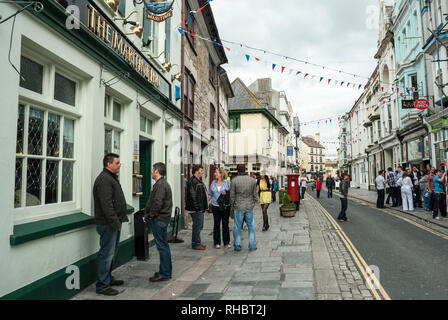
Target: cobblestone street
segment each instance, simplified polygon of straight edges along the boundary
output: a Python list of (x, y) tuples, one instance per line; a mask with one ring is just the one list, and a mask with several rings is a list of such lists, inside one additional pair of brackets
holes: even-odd
[[(232, 249), (214, 249), (212, 237), (213, 219), (211, 214), (206, 214), (204, 226), (201, 236), (203, 243), (207, 245), (207, 251), (195, 251), (191, 249), (191, 229), (183, 230), (179, 236), (186, 241), (180, 244), (171, 244), (173, 267), (173, 278), (170, 282), (152, 283), (147, 280), (158, 268), (159, 258), (155, 247), (150, 247), (150, 258), (147, 262), (131, 261), (114, 271), (114, 277), (125, 280), (125, 286), (118, 287), (122, 294), (115, 297), (107, 297), (96, 294), (94, 284), (72, 299), (131, 299), (156, 300), (161, 299), (200, 300), (312, 300), (373, 299), (372, 294), (367, 289), (346, 248), (324, 214), (309, 200), (303, 202), (299, 211), (293, 219), (280, 217), (278, 204), (272, 204), (269, 211), (271, 229), (267, 232), (261, 232), (262, 224), (261, 210), (257, 207), (255, 216), (257, 251), (249, 252), (247, 231), (243, 231), (242, 243), (244, 249), (240, 252), (236, 252)], [(232, 230), (234, 222), (230, 220)]]

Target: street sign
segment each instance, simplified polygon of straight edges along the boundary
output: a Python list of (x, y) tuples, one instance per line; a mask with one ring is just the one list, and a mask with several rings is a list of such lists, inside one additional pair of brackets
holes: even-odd
[(416, 100), (402, 100), (402, 109), (414, 109), (415, 107), (414, 105), (415, 101)]
[(288, 158), (290, 156), (294, 156), (294, 147), (290, 146), (288, 146), (287, 149), (287, 154)]
[(414, 105), (416, 109), (421, 110), (425, 110), (429, 108), (430, 106), (430, 102), (428, 100), (424, 99), (420, 99), (416, 101), (415, 101)]

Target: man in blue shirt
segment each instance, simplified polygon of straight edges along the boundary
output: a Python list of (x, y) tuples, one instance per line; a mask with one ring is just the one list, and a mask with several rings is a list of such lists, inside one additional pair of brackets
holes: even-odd
[(436, 176), (434, 179), (435, 193), (434, 197), (433, 214), (433, 219), (441, 220), (440, 219), (438, 215), (438, 211), (440, 208), (440, 210), (442, 217), (446, 218), (446, 201), (445, 186), (446, 176), (447, 176), (446, 172), (443, 173), (439, 170), (436, 171)]

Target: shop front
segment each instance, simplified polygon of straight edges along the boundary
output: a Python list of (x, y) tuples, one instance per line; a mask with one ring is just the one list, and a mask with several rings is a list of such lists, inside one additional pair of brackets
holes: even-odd
[(444, 120), (439, 120), (431, 124), (431, 130), (433, 150), (433, 155), (432, 160), (433, 166), (438, 168), (445, 167), (445, 160), (447, 159), (448, 143), (448, 119), (442, 119)]
[[(96, 280), (96, 257), (99, 247), (99, 239), (94, 223), (92, 185), (103, 168), (104, 153), (119, 153), (121, 165), (119, 179), (126, 199), (129, 222), (123, 223), (116, 267), (128, 261), (134, 256), (134, 236), (133, 213), (143, 207), (151, 188), (151, 166), (156, 162), (167, 162), (167, 179), (172, 187), (174, 207), (180, 206), (180, 166), (170, 154), (178, 153), (178, 137), (174, 139), (175, 129), (179, 129), (183, 114), (171, 95), (173, 85), (154, 63), (141, 53), (141, 41), (135, 34), (127, 35), (113, 19), (113, 13), (104, 1), (85, 1), (76, 2), (85, 4), (86, 15), (81, 15), (82, 25), (76, 30), (66, 28), (67, 15), (63, 6), (58, 1), (44, 1), (44, 10), (38, 13), (30, 9), (19, 14), (13, 33), (8, 22), (0, 26), (0, 39), (12, 46), (0, 46), (0, 67), (2, 71), (0, 103), (4, 108), (0, 122), (0, 148), (5, 154), (0, 171), (0, 209), (3, 219), (0, 228), (0, 274), (4, 275), (0, 289), (0, 299), (68, 299)], [(16, 13), (21, 7), (15, 4), (2, 4), (2, 16), (7, 17)], [(67, 277), (79, 275), (78, 285), (67, 286)], [(128, 10), (135, 7), (128, 1)], [(7, 59), (10, 54), (12, 66)]]
[(430, 158), (429, 137), (426, 128), (417, 127), (413, 132), (405, 132), (401, 133), (402, 140), (401, 144), (402, 154), (402, 164), (403, 168), (410, 167), (408, 168), (416, 167), (419, 169), (423, 169), (427, 166), (425, 165), (430, 163)]

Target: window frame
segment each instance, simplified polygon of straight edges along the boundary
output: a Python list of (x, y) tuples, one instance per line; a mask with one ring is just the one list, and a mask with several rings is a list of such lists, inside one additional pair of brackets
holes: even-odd
[[(14, 158), (29, 158), (34, 159), (38, 158), (59, 161), (58, 174), (61, 173), (64, 161), (69, 161), (73, 162), (72, 201), (45, 204), (45, 189), (41, 190), (41, 204), (36, 206), (15, 207), (15, 198), (11, 203), (14, 214), (14, 223), (18, 224), (42, 220), (65, 215), (81, 211), (82, 183), (82, 178), (79, 174), (81, 166), (79, 155), (81, 154), (81, 148), (79, 143), (81, 135), (80, 130), (80, 123), (81, 117), (80, 106), (84, 89), (82, 85), (83, 78), (66, 67), (33, 49), (27, 46), (23, 41), (20, 55), (37, 63), (43, 66), (42, 93), (38, 93), (20, 86), (18, 86), (18, 104), (28, 105), (28, 115), (25, 115), (24, 126), (28, 126), (30, 106), (44, 111), (44, 122), (42, 148), (42, 155), (28, 155), (24, 153), (20, 155), (16, 153)], [(61, 117), (60, 126), (60, 150), (63, 150), (64, 123), (64, 117), (74, 121), (74, 140), (73, 159), (63, 158), (63, 151), (60, 158), (46, 156), (46, 146), (48, 119), (48, 113), (52, 113)], [(70, 105), (55, 99), (54, 100), (55, 72), (76, 83), (75, 94), (75, 106)], [(26, 203), (26, 181), (27, 168), (24, 161), (22, 164), (22, 177), (21, 198), (25, 189), (25, 199), (21, 199), (21, 204)], [(61, 189), (62, 173), (58, 177), (58, 201), (62, 199), (62, 187)], [(46, 161), (41, 168), (41, 187), (46, 179)], [(23, 138), (25, 147), (25, 135), (28, 134), (24, 127)]]
[[(112, 130), (112, 135), (111, 148), (110, 152), (120, 154), (122, 147), (123, 132), (125, 131), (125, 127), (123, 121), (125, 110), (125, 105), (122, 100), (118, 98), (110, 92), (106, 91), (104, 101), (106, 102), (108, 96), (109, 104), (105, 110), (109, 110), (109, 114), (104, 117), (104, 143), (105, 139), (106, 130)], [(114, 118), (114, 103), (120, 104), (120, 122), (116, 121)], [(115, 149), (113, 142), (114, 142), (115, 134), (119, 134), (119, 150)], [(107, 145), (104, 145), (104, 152)]]

